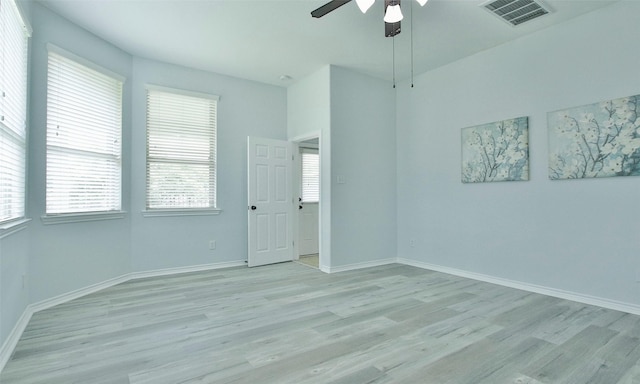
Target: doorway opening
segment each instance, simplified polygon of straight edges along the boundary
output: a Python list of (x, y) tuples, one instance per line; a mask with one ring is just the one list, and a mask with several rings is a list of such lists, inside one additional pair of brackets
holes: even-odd
[(319, 245), (319, 215), (320, 193), (320, 166), (319, 139), (317, 137), (298, 142), (299, 152), (299, 175), (297, 179), (299, 180), (298, 197), (298, 254), (298, 261), (302, 264), (316, 268), (319, 268), (319, 260), (320, 256)]

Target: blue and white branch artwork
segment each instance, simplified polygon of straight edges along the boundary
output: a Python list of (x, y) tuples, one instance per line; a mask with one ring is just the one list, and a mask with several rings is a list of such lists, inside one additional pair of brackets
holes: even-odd
[(520, 117), (514, 119), (506, 120), (462, 129), (462, 183), (468, 183), (529, 180), (528, 117)]
[(549, 147), (549, 179), (570, 179), (640, 175), (640, 95), (636, 95), (564, 110), (548, 113)]

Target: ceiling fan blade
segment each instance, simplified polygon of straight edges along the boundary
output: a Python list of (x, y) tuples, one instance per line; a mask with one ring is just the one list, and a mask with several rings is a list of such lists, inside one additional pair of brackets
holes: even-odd
[(319, 18), (323, 16), (344, 5), (345, 4), (350, 2), (352, 0), (333, 0), (329, 2), (311, 12), (311, 15), (315, 18)]
[[(385, 21), (385, 37), (391, 37), (395, 36), (401, 32), (401, 22), (399, 21), (395, 23), (386, 23)], [(393, 3), (399, 5), (401, 4), (401, 0), (385, 0), (385, 3), (384, 10), (386, 14), (387, 7), (391, 5), (393, 1)]]

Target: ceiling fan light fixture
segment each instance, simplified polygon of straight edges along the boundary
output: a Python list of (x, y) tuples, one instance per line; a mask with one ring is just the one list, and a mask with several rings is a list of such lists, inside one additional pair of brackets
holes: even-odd
[(424, 6), (427, 2), (429, 0), (415, 0), (421, 5), (419, 6)]
[(374, 4), (375, 0), (356, 0), (356, 2), (358, 6), (363, 14), (366, 13), (369, 8)]
[(389, 5), (386, 10), (384, 18), (385, 23), (395, 23), (401, 21), (403, 18), (399, 3), (394, 5)]

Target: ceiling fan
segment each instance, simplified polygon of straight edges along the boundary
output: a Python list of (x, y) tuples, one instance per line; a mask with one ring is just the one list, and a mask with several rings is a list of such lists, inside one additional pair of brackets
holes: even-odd
[[(403, 17), (400, 6), (401, 0), (384, 0), (385, 5), (384, 6), (385, 14), (384, 18), (385, 24), (385, 37), (391, 37), (395, 36), (401, 32), (401, 21)], [(315, 18), (319, 18), (352, 1), (350, 0), (332, 0), (311, 12), (311, 15)], [(356, 2), (362, 12), (364, 13), (374, 4), (375, 0), (356, 0)], [(417, 0), (420, 5), (424, 6), (428, 0)]]

